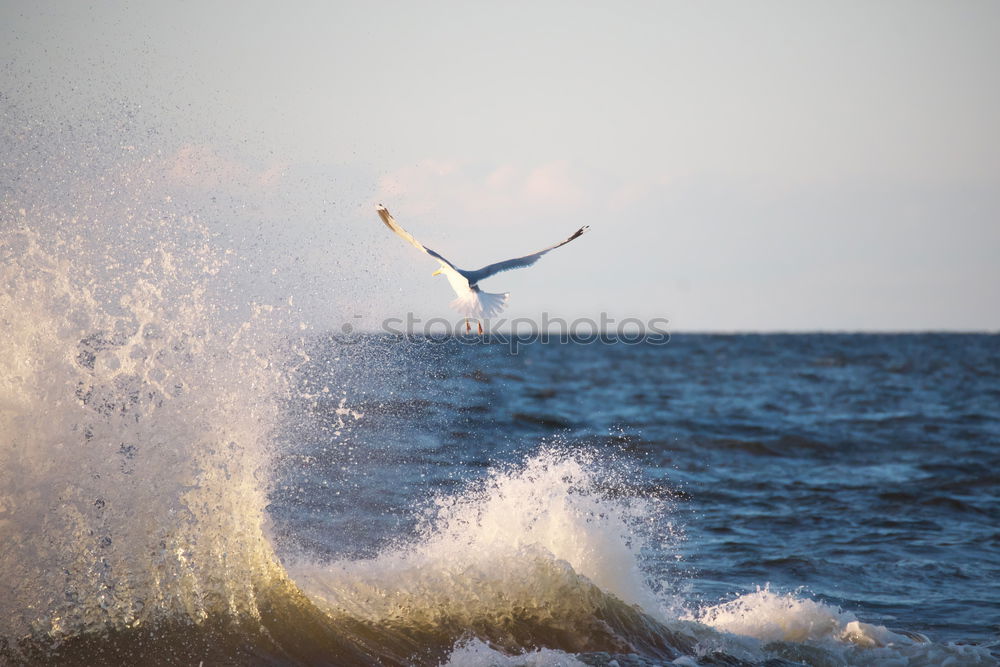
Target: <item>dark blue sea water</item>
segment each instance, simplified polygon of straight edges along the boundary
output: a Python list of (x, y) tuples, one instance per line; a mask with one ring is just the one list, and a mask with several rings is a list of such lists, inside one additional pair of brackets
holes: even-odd
[[(852, 614), (861, 622), (925, 636), (931, 641), (997, 645), (1000, 616), (1000, 509), (996, 471), (1000, 463), (1000, 336), (923, 334), (677, 335), (664, 345), (553, 342), (519, 346), (407, 340), (390, 337), (316, 339), (300, 380), (320, 392), (310, 420), (300, 421), (286, 451), (298, 453), (282, 462), (283, 489), (273, 495), (270, 511), (279, 520), (282, 543), (329, 560), (371, 558), (419, 532), (420, 509), (436, 494), (453, 494), (492, 468), (517, 467), (549, 455), (548, 467), (579, 452), (600, 469), (628, 471), (595, 480), (613, 495), (661, 499), (660, 528), (671, 534), (642, 553), (643, 575), (694, 615), (736, 598), (739, 609), (728, 627), (771, 638), (774, 625), (795, 625), (787, 616), (815, 614), (815, 609), (787, 610), (804, 599)], [(330, 427), (349, 445), (348, 464), (330, 449)]]

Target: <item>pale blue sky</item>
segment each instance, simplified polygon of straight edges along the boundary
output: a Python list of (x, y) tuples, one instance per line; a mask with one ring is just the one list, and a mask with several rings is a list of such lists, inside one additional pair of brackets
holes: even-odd
[(236, 215), (225, 224), (263, 229), (273, 264), (297, 256), (311, 278), (297, 296), (316, 326), (332, 325), (357, 311), (369, 322), (410, 309), (420, 317), (453, 316), (446, 281), (429, 277), (436, 264), (388, 234), (373, 212), (379, 200), (419, 239), (467, 268), (538, 249), (589, 223), (593, 232), (524, 271), (503, 274), (482, 285), (487, 291), (511, 291), (510, 317), (562, 316), (667, 317), (673, 330), (1000, 330), (1000, 2), (720, 2), (296, 3), (148, 2), (46, 3), (1, 1), (0, 8), (0, 94), (38, 117), (113, 123), (123, 106), (140, 106), (143, 121), (157, 128), (170, 175), (184, 188), (244, 197), (270, 225)]

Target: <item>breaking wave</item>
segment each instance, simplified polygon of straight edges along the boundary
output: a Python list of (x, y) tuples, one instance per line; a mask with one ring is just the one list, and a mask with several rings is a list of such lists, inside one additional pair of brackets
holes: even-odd
[[(719, 606), (688, 610), (662, 558), (679, 537), (667, 501), (635, 492), (626, 469), (581, 449), (542, 448), (516, 465), (499, 466), (461, 488), (426, 500), (415, 532), (363, 559), (280, 558), (269, 529), (268, 505), (284, 420), (289, 418), (301, 353), (288, 311), (234, 295), (225, 278), (232, 256), (195, 217), (168, 203), (157, 189), (146, 158), (129, 150), (106, 165), (90, 164), (86, 175), (6, 189), (0, 213), (0, 647), (0, 660), (10, 664), (443, 664), (737, 664), (778, 658), (815, 664), (994, 664), (982, 647), (933, 644), (921, 636), (863, 623), (847, 612), (804, 598), (761, 590)], [(21, 144), (10, 172), (45, 174)], [(43, 157), (50, 174), (66, 174), (66, 156), (52, 150)]]

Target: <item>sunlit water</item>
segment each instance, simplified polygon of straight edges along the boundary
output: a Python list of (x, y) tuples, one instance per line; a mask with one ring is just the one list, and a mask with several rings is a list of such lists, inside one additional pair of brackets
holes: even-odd
[(996, 664), (998, 579), (996, 470), (1000, 435), (1000, 344), (996, 336), (675, 336), (665, 345), (550, 343), (511, 348), (501, 342), (408, 340), (376, 335), (306, 334), (291, 307), (242, 294), (227, 276), (238, 270), (231, 248), (181, 202), (164, 199), (151, 158), (130, 148), (99, 158), (28, 128), (7, 135), (0, 253), (0, 661), (11, 664), (752, 664)]

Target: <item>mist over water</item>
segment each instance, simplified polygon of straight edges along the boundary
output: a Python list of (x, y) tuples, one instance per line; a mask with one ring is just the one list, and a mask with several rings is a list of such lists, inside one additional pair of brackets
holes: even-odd
[[(0, 504), (5, 540), (2, 552), (4, 637), (42, 633), (57, 637), (82, 631), (147, 622), (161, 616), (183, 615), (197, 621), (212, 613), (255, 614), (255, 589), (273, 575), (271, 551), (260, 529), (268, 486), (269, 434), (274, 427), (283, 384), (281, 371), (275, 371), (277, 351), (268, 348), (265, 308), (241, 324), (228, 321), (206, 295), (206, 277), (219, 270), (220, 262), (205, 246), (204, 233), (189, 220), (135, 215), (124, 225), (114, 218), (118, 211), (89, 210), (67, 219), (54, 210), (28, 204), (5, 212), (2, 244), (3, 380), (0, 467)], [(92, 227), (115, 227), (116, 242), (94, 248)]]
[(5, 108), (2, 220), (0, 229), (2, 346), (0, 365), (0, 510), (1, 636), (5, 648), (26, 641), (56, 642), (83, 634), (177, 621), (199, 623), (211, 618), (257, 617), (259, 592), (282, 577), (264, 530), (273, 436), (287, 392), (288, 337), (280, 337), (285, 313), (237, 294), (229, 270), (239, 257), (216, 243), (217, 235), (193, 214), (199, 202), (173, 198), (163, 153), (151, 142), (135, 146), (136, 132), (120, 126), (50, 127)]
[[(317, 283), (280, 244), (266, 243), (268, 202), (252, 188), (205, 187), (207, 154), (144, 128), (132, 109), (77, 127), (41, 123), (7, 106), (4, 117), (0, 239), (0, 661), (12, 664), (498, 664), (764, 664), (996, 664), (987, 646), (941, 641), (843, 609), (837, 601), (766, 587), (707, 599), (689, 550), (701, 547), (717, 579), (743, 563), (719, 557), (711, 540), (691, 543), (700, 519), (681, 507), (696, 493), (726, 494), (740, 485), (732, 480), (701, 478), (682, 462), (724, 456), (750, 466), (766, 443), (721, 437), (716, 429), (752, 427), (712, 416), (713, 401), (691, 396), (688, 423), (664, 407), (689, 379), (669, 377), (658, 347), (537, 346), (512, 357), (503, 346), (407, 344), (388, 336), (337, 337), (317, 332), (296, 302), (296, 280), (314, 290)], [(726, 497), (723, 523), (740, 524), (744, 501)], [(229, 170), (233, 179), (259, 183), (266, 170)], [(687, 428), (711, 441), (661, 437)], [(779, 538), (794, 543), (797, 527)]]

